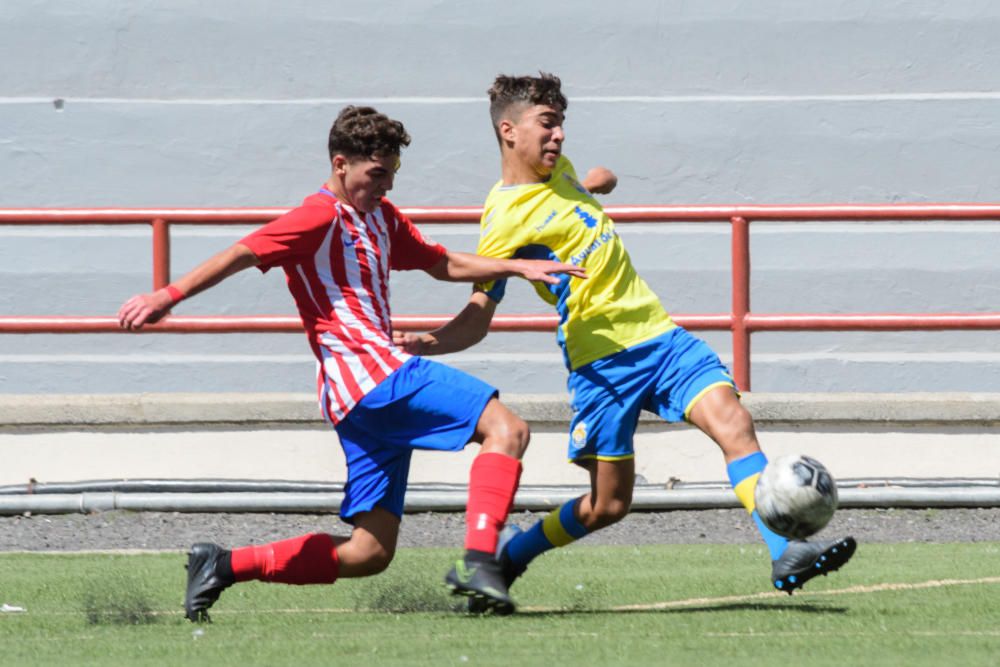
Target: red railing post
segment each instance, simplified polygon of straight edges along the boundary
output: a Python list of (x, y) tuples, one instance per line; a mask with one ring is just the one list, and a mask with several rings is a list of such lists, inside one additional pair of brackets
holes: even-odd
[(168, 285), (170, 281), (170, 246), (169, 223), (161, 218), (157, 218), (152, 221), (152, 252), (153, 266), (152, 287), (154, 291)]
[(732, 339), (734, 380), (741, 391), (751, 391), (750, 366), (750, 331), (746, 321), (750, 310), (750, 269), (749, 220), (735, 215), (731, 218), (732, 288)]

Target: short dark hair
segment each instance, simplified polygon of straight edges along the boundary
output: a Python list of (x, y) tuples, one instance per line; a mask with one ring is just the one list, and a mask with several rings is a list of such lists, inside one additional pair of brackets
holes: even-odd
[(488, 92), (490, 100), (490, 112), (492, 124), (499, 137), (499, 125), (513, 106), (520, 105), (530, 106), (537, 105), (548, 105), (565, 112), (568, 106), (568, 101), (561, 91), (561, 81), (559, 77), (545, 72), (539, 72), (539, 76), (518, 76), (498, 75)]
[(399, 155), (402, 147), (410, 145), (410, 138), (401, 122), (389, 118), (372, 107), (347, 106), (339, 113), (330, 130), (328, 146), (330, 158), (340, 153), (348, 158), (395, 155)]

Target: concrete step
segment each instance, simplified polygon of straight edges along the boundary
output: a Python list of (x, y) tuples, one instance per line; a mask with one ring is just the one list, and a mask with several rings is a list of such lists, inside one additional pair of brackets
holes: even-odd
[[(201, 479), (208, 478), (346, 481), (344, 460), (334, 431), (320, 422), (313, 397), (307, 394), (139, 394), (66, 396), (0, 396), (0, 484), (105, 479)], [(756, 420), (759, 439), (770, 457), (800, 452), (821, 459), (837, 477), (983, 478), (1000, 476), (1000, 394), (750, 394), (743, 399)], [(637, 474), (648, 483), (707, 482), (726, 478), (724, 464), (716, 446), (698, 430), (682, 425), (669, 426), (644, 412), (635, 441)], [(523, 484), (585, 484), (586, 472), (566, 462), (568, 407), (562, 394), (545, 395), (510, 395), (505, 403), (531, 423), (533, 435), (524, 463)], [(415, 452), (409, 479), (415, 483), (465, 483), (477, 448), (472, 446), (460, 453)]]

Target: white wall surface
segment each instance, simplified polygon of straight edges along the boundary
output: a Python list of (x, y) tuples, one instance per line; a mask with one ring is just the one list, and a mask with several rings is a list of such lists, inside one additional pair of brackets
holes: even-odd
[[(556, 72), (570, 98), (566, 152), (582, 168), (602, 162), (620, 174), (620, 184), (607, 203), (719, 203), (997, 201), (1000, 188), (1000, 5), (984, 0), (897, 0), (650, 2), (447, 2), (440, 0), (244, 2), (23, 0), (0, 3), (0, 207), (155, 206), (292, 206), (326, 178), (326, 133), (339, 108), (348, 103), (370, 103), (403, 121), (413, 136), (392, 198), (401, 205), (477, 205), (498, 175), (497, 150), (488, 122), (485, 91), (497, 73)], [(753, 226), (753, 307), (761, 312), (999, 311), (998, 224)], [(311, 387), (312, 363), (299, 336), (5, 336), (0, 336), (0, 393), (260, 390), (303, 391)], [(1000, 386), (1000, 333), (769, 334), (754, 336), (754, 388), (768, 391), (990, 391)], [(150, 283), (148, 229), (0, 228), (0, 314), (113, 314), (121, 301)], [(639, 226), (622, 230), (640, 270), (674, 312), (728, 311), (728, 238), (725, 226)], [(450, 359), (509, 391), (561, 391), (564, 379), (550, 335), (492, 335), (488, 345)], [(178, 309), (183, 313), (291, 313), (280, 277), (248, 273)], [(396, 313), (451, 313), (462, 306), (467, 290), (400, 273), (393, 295)], [(174, 239), (175, 274), (239, 237), (241, 230), (178, 230)], [(432, 235), (460, 250), (474, 248), (474, 230), (432, 230)], [(515, 290), (502, 313), (544, 309), (526, 290)], [(727, 359), (728, 337), (712, 333), (708, 338)]]

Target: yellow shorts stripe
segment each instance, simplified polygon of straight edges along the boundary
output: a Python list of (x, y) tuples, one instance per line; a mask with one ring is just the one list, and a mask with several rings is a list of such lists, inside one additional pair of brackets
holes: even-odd
[[(724, 381), (720, 381), (711, 384), (702, 389), (687, 405), (684, 412), (684, 419), (689, 421), (690, 412), (694, 407), (707, 393), (716, 388), (722, 386), (730, 387), (735, 391), (736, 389), (733, 383)], [(736, 395), (739, 395), (738, 390)]]
[(557, 508), (544, 518), (542, 526), (545, 537), (556, 547), (560, 547), (575, 541), (575, 538), (567, 532), (561, 523), (559, 515), (561, 508)]
[(587, 454), (571, 459), (566, 459), (571, 463), (577, 463), (586, 460), (611, 461), (619, 461), (632, 459), (636, 458), (634, 453), (628, 453), (630, 454), (614, 455), (607, 455)]
[(750, 514), (755, 510), (755, 503), (754, 492), (761, 473), (756, 473), (744, 479), (734, 487), (734, 491), (740, 501)]

